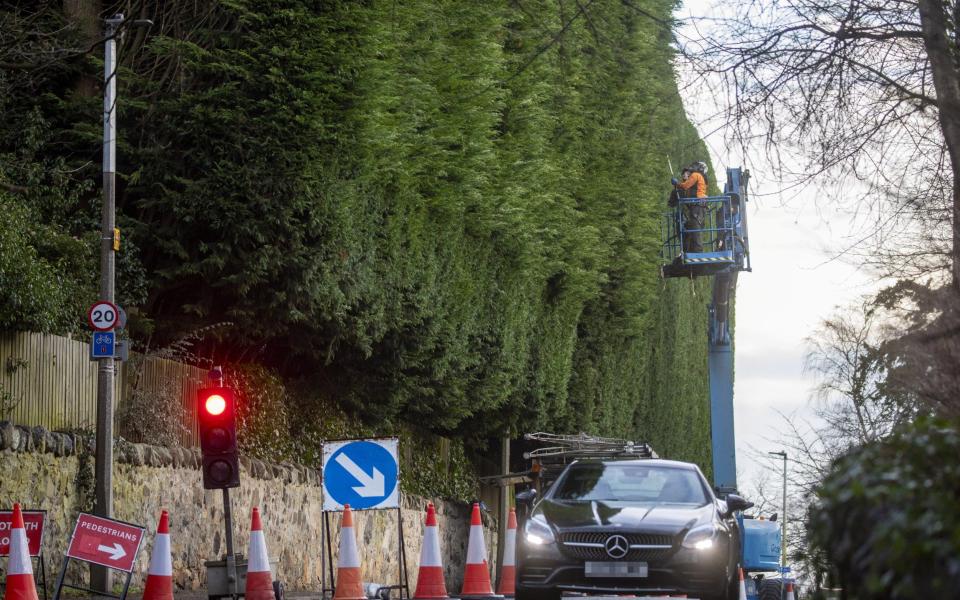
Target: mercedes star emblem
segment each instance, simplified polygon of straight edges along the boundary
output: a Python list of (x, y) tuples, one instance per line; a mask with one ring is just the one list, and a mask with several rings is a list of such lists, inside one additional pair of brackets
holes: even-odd
[(629, 548), (629, 544), (626, 538), (621, 535), (615, 535), (608, 537), (605, 543), (605, 550), (610, 557), (616, 559), (620, 559), (627, 555)]

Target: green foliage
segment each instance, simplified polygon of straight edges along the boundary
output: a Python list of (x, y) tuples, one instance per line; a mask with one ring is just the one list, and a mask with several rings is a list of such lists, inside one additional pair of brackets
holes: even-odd
[(956, 421), (921, 416), (916, 422), (900, 428), (885, 440), (860, 447), (836, 462), (818, 490), (819, 503), (810, 509), (808, 531), (813, 549), (823, 553), (836, 572), (837, 581), (851, 596), (861, 600), (954, 597), (960, 573), (960, 465), (956, 458), (960, 452), (960, 427)]
[(135, 387), (118, 409), (116, 419), (120, 425), (120, 434), (125, 440), (136, 443), (145, 443), (170, 447), (180, 446), (183, 437), (191, 431), (186, 425), (193, 416), (183, 407), (180, 382), (174, 380), (165, 382), (157, 389), (147, 390), (140, 386)]
[(56, 332), (72, 331), (78, 327), (78, 319), (91, 297), (89, 288), (85, 287), (73, 267), (89, 256), (82, 244), (53, 232), (51, 228), (37, 223), (27, 208), (18, 199), (0, 194), (0, 213), (4, 216), (0, 224), (0, 330)]
[(468, 456), (462, 440), (453, 440), (438, 438), (417, 430), (408, 428), (400, 435), (401, 461), (401, 488), (404, 492), (427, 497), (442, 497), (466, 502), (479, 498), (479, 491), (477, 475), (472, 462)]
[[(678, 165), (707, 155), (683, 110), (674, 79), (669, 21), (675, 3), (664, 0), (629, 3), (532, 0), (520, 3), (413, 0), (403, 3), (300, 0), (233, 0), (219, 3), (147, 2), (144, 9), (157, 23), (148, 36), (131, 36), (121, 49), (119, 206), (130, 249), (127, 277), (147, 282), (129, 291), (159, 345), (215, 322), (235, 323), (207, 349), (228, 364), (237, 356), (253, 356), (310, 392), (293, 401), (304, 418), (291, 425), (308, 447), (358, 417), (372, 429), (394, 431), (408, 421), (437, 433), (475, 438), (536, 428), (647, 437), (666, 455), (709, 463), (703, 283), (659, 281), (657, 270), (661, 213), (665, 206), (668, 155)], [(43, 118), (59, 124), (63, 145), (42, 153), (69, 163), (96, 152), (95, 128), (76, 125), (91, 107), (48, 80), (27, 94), (47, 93)], [(63, 212), (89, 221), (95, 195), (88, 192)], [(325, 419), (327, 406), (345, 408), (351, 417)]]
[(448, 440), (409, 426), (400, 428), (371, 426), (346, 413), (334, 403), (318, 398), (318, 390), (305, 387), (288, 388), (276, 373), (254, 364), (232, 366), (225, 373), (228, 383), (237, 390), (238, 438), (242, 453), (273, 462), (292, 461), (318, 469), (322, 467), (322, 450), (324, 442), (332, 440), (399, 436), (401, 452), (401, 486), (405, 492), (425, 496), (434, 496), (465, 501), (479, 497), (476, 470), (466, 452), (463, 440)]
[[(6, 27), (4, 34), (18, 39), (15, 45), (0, 44), (5, 52), (23, 59), (22, 67), (10, 67), (0, 71), (0, 164), (0, 213), (5, 217), (0, 224), (0, 332), (17, 330), (68, 333), (85, 332), (86, 309), (97, 296), (99, 269), (99, 200), (93, 183), (99, 179), (98, 165), (91, 160), (98, 152), (98, 146), (81, 143), (79, 131), (96, 123), (98, 113), (96, 101), (76, 100), (63, 84), (78, 75), (72, 61), (50, 59), (50, 55), (61, 51), (35, 47), (55, 43), (70, 45), (70, 30), (44, 6), (37, 9), (36, 17), (21, 23), (4, 10), (2, 21)], [(126, 250), (118, 255), (118, 300), (123, 304), (141, 304), (145, 298), (146, 278), (134, 245), (125, 242)], [(41, 27), (49, 28), (42, 36), (36, 33)], [(17, 24), (28, 29), (17, 34)]]
[(235, 391), (237, 435), (238, 445), (242, 453), (255, 457), (278, 462), (292, 459), (294, 455), (290, 434), (289, 400), (287, 391), (281, 379), (274, 373), (259, 365), (253, 364), (240, 364), (226, 370), (224, 374), (229, 384)]
[(11, 419), (14, 410), (19, 406), (21, 399), (15, 396), (4, 386), (0, 384), (0, 419), (7, 420)]

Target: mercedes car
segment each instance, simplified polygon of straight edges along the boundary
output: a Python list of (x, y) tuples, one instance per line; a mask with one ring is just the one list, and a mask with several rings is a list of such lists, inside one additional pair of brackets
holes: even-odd
[(517, 550), (516, 600), (557, 600), (563, 592), (595, 594), (675, 594), (710, 600), (736, 599), (739, 580), (737, 575), (740, 537), (734, 512), (753, 505), (734, 494), (723, 500), (717, 498), (697, 466), (679, 461), (653, 460), (579, 461), (570, 464), (539, 500), (533, 490), (518, 494), (518, 507), (522, 520)]

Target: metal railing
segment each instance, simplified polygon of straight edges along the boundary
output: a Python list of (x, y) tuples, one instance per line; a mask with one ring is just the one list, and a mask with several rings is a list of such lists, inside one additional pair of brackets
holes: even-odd
[(743, 244), (738, 239), (738, 227), (740, 223), (739, 205), (733, 203), (730, 195), (722, 195), (703, 198), (682, 198), (674, 209), (665, 214), (661, 226), (663, 244), (661, 253), (664, 262), (669, 263), (681, 258), (688, 263), (691, 254), (702, 254), (721, 253), (713, 262), (736, 262), (737, 249), (743, 249)]

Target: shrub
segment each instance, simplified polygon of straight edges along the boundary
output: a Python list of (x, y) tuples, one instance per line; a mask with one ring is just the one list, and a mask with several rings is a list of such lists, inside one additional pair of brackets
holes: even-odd
[(294, 459), (294, 449), (290, 434), (290, 420), (288, 410), (289, 396), (283, 382), (276, 373), (256, 364), (240, 364), (232, 367), (225, 372), (227, 382), (236, 391), (237, 423), (237, 432), (238, 444), (242, 453), (255, 457), (276, 462)]
[(814, 549), (823, 551), (834, 570), (832, 574), (846, 591), (859, 600), (957, 597), (956, 582), (960, 580), (960, 470), (960, 423), (939, 418), (921, 417), (915, 422), (899, 429), (886, 440), (860, 447), (837, 461), (817, 491), (819, 501), (810, 511), (810, 541)]
[(121, 404), (117, 413), (117, 419), (120, 425), (120, 433), (126, 440), (137, 443), (146, 443), (168, 447), (180, 446), (185, 436), (191, 432), (187, 424), (190, 418), (182, 403), (179, 381), (164, 382), (159, 388), (136, 387), (125, 402)]

